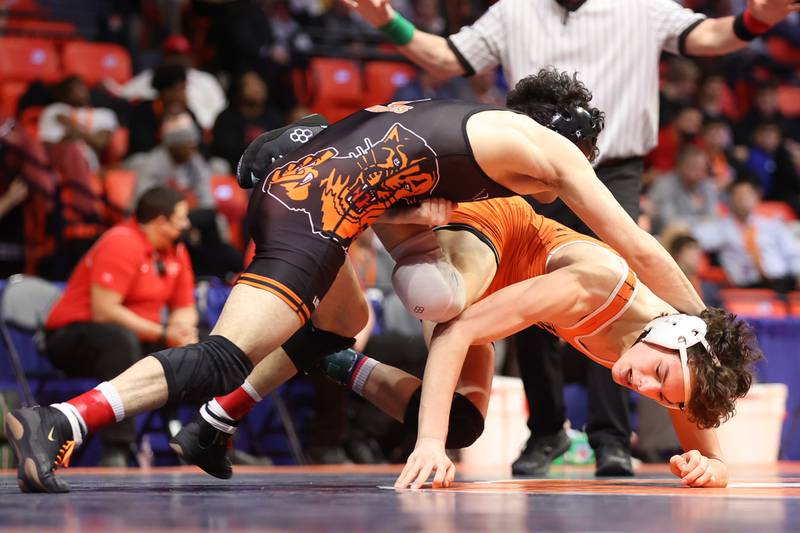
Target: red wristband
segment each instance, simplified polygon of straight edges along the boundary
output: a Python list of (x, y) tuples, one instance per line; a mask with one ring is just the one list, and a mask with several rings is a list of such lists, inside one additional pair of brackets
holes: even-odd
[(743, 19), (744, 25), (748, 31), (754, 34), (759, 35), (764, 33), (768, 31), (772, 26), (772, 25), (766, 23), (761, 21), (754, 17), (748, 8), (746, 8), (743, 13)]

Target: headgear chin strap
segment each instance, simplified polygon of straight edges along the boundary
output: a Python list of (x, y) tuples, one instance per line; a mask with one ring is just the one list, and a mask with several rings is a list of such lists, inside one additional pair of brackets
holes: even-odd
[(253, 188), (256, 184), (265, 179), (272, 163), (306, 143), (326, 128), (328, 123), (324, 116), (317, 114), (307, 116), (292, 124), (262, 134), (249, 144), (240, 159), (237, 168), (237, 180), (240, 186), (245, 189)]
[(643, 341), (665, 348), (678, 351), (682, 366), (685, 395), (683, 403), (677, 405), (658, 402), (667, 407), (673, 409), (684, 409), (689, 402), (691, 394), (690, 370), (688, 366), (688, 360), (687, 349), (698, 344), (702, 344), (708, 354), (714, 361), (716, 365), (720, 365), (719, 360), (712, 352), (706, 339), (707, 325), (700, 317), (683, 314), (675, 314), (657, 318), (649, 322), (644, 329)]

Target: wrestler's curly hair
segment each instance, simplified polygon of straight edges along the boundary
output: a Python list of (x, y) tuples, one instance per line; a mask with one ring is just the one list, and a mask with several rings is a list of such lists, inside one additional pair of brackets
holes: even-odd
[[(541, 69), (537, 74), (528, 76), (520, 80), (508, 94), (506, 105), (509, 109), (523, 113), (542, 125), (548, 127), (556, 113), (561, 113), (576, 107), (581, 107), (590, 113), (595, 128), (598, 134), (602, 130), (604, 122), (604, 113), (597, 108), (591, 106), (592, 93), (578, 78), (576, 73), (572, 74), (551, 67)], [(587, 147), (580, 147), (585, 151), (596, 152), (593, 140), (591, 149)], [(589, 159), (594, 159), (597, 154), (593, 153)]]
[(541, 69), (537, 74), (528, 76), (520, 80), (508, 94), (506, 106), (510, 109), (524, 113), (543, 125), (549, 124), (553, 116), (557, 111), (578, 106), (582, 107), (589, 111), (593, 117), (605, 117), (601, 110), (591, 107), (592, 93), (578, 78), (576, 73), (572, 74), (550, 67)]
[(706, 339), (712, 352), (719, 360), (719, 366), (706, 352), (702, 345), (698, 344), (688, 349), (688, 363), (692, 373), (692, 393), (688, 406), (689, 419), (702, 429), (717, 427), (735, 413), (735, 401), (747, 393), (753, 381), (753, 364), (764, 357), (757, 345), (754, 333), (748, 324), (731, 313), (719, 308), (708, 308), (699, 315), (707, 324)]

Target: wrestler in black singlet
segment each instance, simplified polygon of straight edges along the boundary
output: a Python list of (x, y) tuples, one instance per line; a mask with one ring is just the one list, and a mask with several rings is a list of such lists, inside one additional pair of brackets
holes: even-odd
[[(254, 259), (238, 282), (271, 291), (292, 307), (304, 322), (331, 285), (344, 261), (347, 246), (387, 209), (395, 205), (409, 205), (430, 197), (440, 197), (456, 202), (466, 202), (515, 194), (489, 178), (476, 163), (466, 135), (466, 120), (476, 112), (502, 108), (459, 101), (443, 100), (425, 100), (374, 106), (356, 113), (332, 125), (298, 149), (274, 163), (252, 195), (247, 217), (257, 247)], [(302, 127), (292, 134), (303, 136)]]

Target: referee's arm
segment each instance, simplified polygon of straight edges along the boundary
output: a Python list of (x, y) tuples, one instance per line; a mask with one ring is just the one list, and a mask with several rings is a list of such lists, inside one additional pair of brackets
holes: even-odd
[[(436, 77), (442, 79), (463, 75), (467, 73), (455, 51), (446, 38), (415, 29), (411, 39), (406, 45), (398, 45), (398, 50), (414, 63)], [(388, 0), (342, 0), (350, 7), (359, 13), (368, 23), (377, 28), (385, 27), (395, 16), (396, 12), (391, 6)]]
[[(723, 55), (744, 48), (752, 37), (747, 40), (740, 39), (734, 28), (737, 17), (729, 16), (713, 19), (706, 19), (696, 25), (689, 28), (681, 37), (681, 51), (687, 55), (706, 56)], [(749, 0), (747, 9), (756, 21), (762, 23), (765, 27), (769, 27), (781, 21), (792, 12), (800, 11), (800, 5), (791, 0)]]

